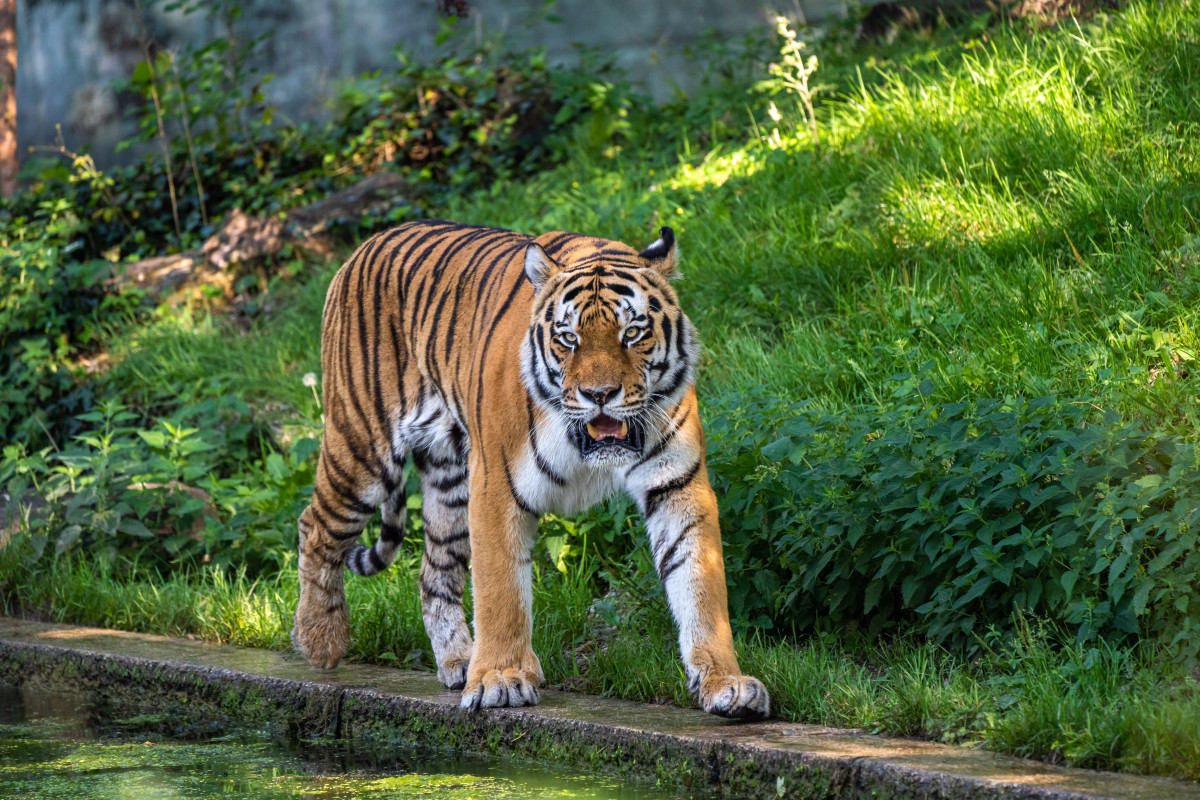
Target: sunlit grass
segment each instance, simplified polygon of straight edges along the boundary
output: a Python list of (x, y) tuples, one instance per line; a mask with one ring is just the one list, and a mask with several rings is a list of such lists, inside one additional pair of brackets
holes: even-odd
[[(895, 59), (888, 72), (861, 83), (845, 69), (819, 112), (827, 143), (819, 149), (783, 125), (782, 146), (773, 148), (749, 129), (745, 140), (656, 160), (636, 145), (610, 163), (578, 159), (528, 185), (508, 186), (452, 206), (456, 218), (537, 231), (559, 227), (642, 242), (662, 223), (676, 227), (685, 255), (681, 297), (703, 334), (707, 356), (701, 384), (711, 392), (764, 383), (785, 396), (831, 406), (875, 402), (882, 379), (931, 360), (942, 377), (938, 394), (950, 401), (977, 394), (1105, 394), (1130, 414), (1144, 413), (1145, 371), (1156, 365), (1155, 346), (1108, 347), (1113, 327), (1130, 328), (1174, 354), (1195, 352), (1196, 270), (1177, 268), (1198, 230), (1186, 199), (1198, 197), (1196, 137), (1183, 134), (1200, 122), (1200, 109), (1187, 99), (1196, 79), (1186, 67), (1194, 53), (1195, 12), (1187, 5), (1142, 5), (1096, 23), (1034, 37), (1001, 29), (966, 51), (929, 59)], [(1192, 414), (1195, 391), (1177, 397)]]
[[(1170, 372), (1150, 386), (1149, 371), (1196, 357), (1200, 291), (1197, 208), (1200, 107), (1190, 100), (1200, 80), (1185, 66), (1195, 58), (1196, 12), (1186, 4), (1135, 4), (1120, 15), (1035, 36), (1001, 28), (929, 58), (918, 40), (879, 70), (831, 66), (834, 85), (819, 109), (823, 144), (817, 148), (785, 115), (778, 146), (746, 114), (766, 99), (749, 93), (732, 113), (747, 120), (742, 135), (699, 147), (704, 120), (689, 119), (686, 103), (656, 113), (680, 118), (679, 134), (634, 136), (613, 159), (585, 154), (523, 183), (498, 183), (485, 193), (449, 199), (438, 215), (529, 231), (568, 229), (646, 245), (663, 223), (675, 226), (685, 257), (679, 291), (705, 342), (701, 394), (727, 394), (763, 384), (783, 397), (831, 408), (881, 402), (880, 387), (889, 376), (932, 362), (937, 399), (953, 401), (980, 396), (1063, 394), (1101, 397), (1130, 416), (1166, 417), (1169, 425), (1196, 418), (1197, 392)], [(169, 315), (119, 351), (121, 384), (136, 392), (202, 395), (216, 379), (250, 398), (312, 413), (295, 377), (316, 368), (321, 297), (331, 272), (326, 268), (289, 291), (245, 333)]]
[[(737, 643), (742, 669), (761, 678), (771, 692), (774, 716), (788, 720), (989, 747), (999, 751), (1086, 766), (1200, 779), (1200, 683), (1154, 651), (1050, 644), (1057, 636), (1023, 622), (1015, 638), (996, 640), (970, 662), (931, 644), (908, 640), (868, 642), (855, 636), (817, 636), (796, 644), (755, 638)], [(163, 576), (119, 577), (100, 562), (62, 560), (34, 571), (15, 569), (19, 554), (0, 550), (0, 600), (7, 615), (29, 608), (49, 611), (54, 620), (171, 635), (190, 635), (215, 642), (287, 651), (297, 588), (294, 573), (256, 580), (209, 570)], [(596, 609), (594, 566), (585, 557), (565, 573), (543, 568), (535, 587), (534, 645), (550, 685), (641, 701), (692, 705), (676, 650), (676, 633), (655, 579), (636, 555), (625, 569), (613, 566), (612, 620)], [(352, 660), (432, 669), (432, 657), (421, 621), (414, 561), (410, 557), (384, 574), (368, 579), (348, 579)]]

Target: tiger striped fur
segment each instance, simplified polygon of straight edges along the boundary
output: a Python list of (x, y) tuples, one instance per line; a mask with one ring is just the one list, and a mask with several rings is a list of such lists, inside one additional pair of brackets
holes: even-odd
[[(693, 383), (698, 354), (697, 335), (670, 285), (679, 255), (670, 227), (642, 252), (617, 242), (558, 231), (538, 236), (434, 220), (410, 223), (368, 239), (339, 271), (328, 290), (321, 335), (326, 426), (312, 502), (300, 517), (300, 597), (292, 636), (296, 647), (316, 666), (332, 669), (346, 654), (349, 630), (342, 571), (372, 576), (389, 566), (402, 539), (405, 502), (402, 468), (410, 453), (422, 480), (425, 539), (419, 586), (424, 617), (443, 685), (461, 689), (464, 708), (536, 705), (543, 674), (532, 648), (531, 565), (538, 518), (544, 511), (577, 512), (624, 488), (643, 509), (656, 566), (677, 623), (688, 683), (704, 710), (727, 717), (760, 718), (769, 714), (769, 696), (759, 680), (741, 674), (732, 644), (715, 496), (706, 477), (704, 440)], [(370, 548), (355, 544), (369, 517), (382, 505), (382, 533)], [(473, 583), (475, 640), (464, 618), (462, 596), (468, 571)]]

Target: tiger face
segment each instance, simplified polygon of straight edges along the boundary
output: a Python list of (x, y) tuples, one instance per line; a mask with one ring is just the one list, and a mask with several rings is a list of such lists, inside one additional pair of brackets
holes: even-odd
[(535, 240), (526, 251), (526, 272), (536, 291), (522, 372), (529, 391), (547, 409), (564, 417), (568, 440), (584, 462), (596, 466), (616, 466), (635, 460), (645, 449), (648, 438), (670, 420), (663, 409), (676, 405), (693, 378), (698, 348), (694, 327), (680, 309), (671, 284), (678, 258), (673, 232), (664, 226), (659, 240), (640, 253), (606, 240), (596, 240), (597, 248), (576, 247), (567, 252), (548, 252)]

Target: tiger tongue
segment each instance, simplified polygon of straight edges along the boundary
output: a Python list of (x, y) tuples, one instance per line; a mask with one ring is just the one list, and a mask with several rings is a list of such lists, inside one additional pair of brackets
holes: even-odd
[(587, 430), (590, 437), (595, 441), (599, 441), (605, 438), (625, 439), (627, 435), (627, 424), (602, 414), (587, 423)]

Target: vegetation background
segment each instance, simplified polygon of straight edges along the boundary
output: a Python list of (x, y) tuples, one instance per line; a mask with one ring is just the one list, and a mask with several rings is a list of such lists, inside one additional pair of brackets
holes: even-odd
[[(328, 126), (280, 124), (227, 41), (180, 53), (161, 51), (131, 74), (128, 88), (144, 97), (142, 136), (159, 148), (140, 165), (104, 171), (69, 149), (26, 163), (24, 192), (0, 205), (0, 430), (6, 525), (0, 557), (0, 601), (8, 612), (286, 649), (295, 597), (295, 520), (308, 501), (323, 416), (317, 386), (320, 311), (328, 281), (353, 242), (402, 220), (433, 215), (533, 232), (568, 228), (642, 245), (662, 223), (675, 227), (686, 255), (680, 297), (706, 343), (699, 386), (709, 435), (709, 470), (720, 499), (732, 609), (744, 668), (766, 680), (782, 717), (983, 746), (1052, 761), (1200, 779), (1200, 581), (1197, 360), (1200, 277), (1200, 6), (1147, 0), (1072, 14), (914, 15), (890, 21), (872, 12), (818, 31), (781, 26), (733, 43), (712, 38), (693, 50), (704, 88), (656, 106), (595, 53), (568, 67), (445, 27), (438, 60), (419, 64), (398, 52), (396, 70), (348, 85)], [(535, 642), (551, 685), (653, 701), (691, 704), (673, 648), (673, 629), (634, 505), (622, 497), (577, 519), (546, 516), (537, 564)], [(235, 210), (273, 220), (374, 174), (392, 174), (404, 187), (364, 213), (325, 220), (319, 250), (298, 237), (271, 256), (193, 273), (180, 287), (138, 287), (121, 276), (148, 256), (195, 252)], [(414, 579), (422, 534), (417, 486), (410, 491), (409, 546), (386, 576), (350, 582), (353, 658), (430, 668)]]

